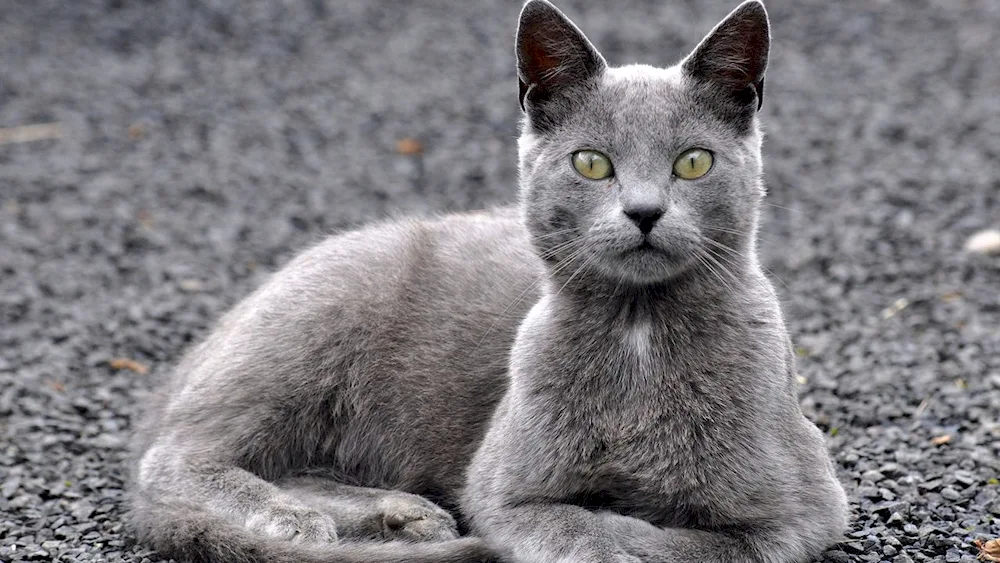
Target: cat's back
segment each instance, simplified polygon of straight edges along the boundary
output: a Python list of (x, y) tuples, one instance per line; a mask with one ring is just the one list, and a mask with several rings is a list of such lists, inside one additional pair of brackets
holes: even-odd
[(363, 310), (368, 316), (377, 311), (401, 314), (411, 310), (415, 312), (438, 306), (447, 306), (458, 312), (490, 314), (538, 280), (543, 271), (529, 245), (527, 233), (513, 208), (500, 208), (492, 210), (453, 214), (426, 219), (389, 220), (358, 230), (331, 237), (293, 260), (279, 275), (278, 284), (293, 283), (308, 291), (311, 287), (327, 298), (339, 301), (340, 305)]
[[(541, 266), (529, 247), (528, 236), (513, 208), (499, 208), (494, 210), (446, 215), (437, 218), (389, 220), (330, 237), (301, 253), (222, 318), (209, 338), (186, 356), (177, 372), (183, 384), (196, 383), (200, 375), (219, 371), (204, 363), (232, 363), (233, 358), (222, 350), (238, 350), (240, 356), (252, 356), (288, 366), (307, 361), (319, 350), (410, 358), (415, 364), (437, 364), (461, 350), (466, 354), (483, 344), (498, 340), (505, 349), (519, 321), (536, 300)], [(502, 348), (491, 352), (505, 354)]]

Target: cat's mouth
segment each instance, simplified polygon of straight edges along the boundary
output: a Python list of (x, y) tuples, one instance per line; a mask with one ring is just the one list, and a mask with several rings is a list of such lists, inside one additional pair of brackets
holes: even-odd
[(649, 240), (644, 238), (642, 242), (625, 253), (643, 253), (652, 252), (661, 253), (662, 251), (656, 246), (652, 244)]
[(616, 238), (595, 241), (596, 258), (592, 263), (600, 273), (615, 281), (627, 281), (642, 285), (666, 281), (676, 276), (688, 268), (694, 261), (697, 255), (697, 247), (693, 238), (670, 232), (661, 232), (650, 236), (646, 235), (640, 236), (633, 231)]
[(663, 281), (672, 278), (687, 268), (691, 262), (691, 257), (681, 248), (676, 248), (672, 245), (662, 246), (646, 237), (641, 241), (637, 241), (629, 248), (619, 253), (611, 269), (616, 277), (626, 276), (639, 283), (651, 283)]

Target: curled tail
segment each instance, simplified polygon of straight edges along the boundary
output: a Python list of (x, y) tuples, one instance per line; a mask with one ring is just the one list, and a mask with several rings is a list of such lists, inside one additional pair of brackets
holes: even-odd
[(467, 538), (437, 542), (408, 543), (402, 542), (346, 542), (323, 544), (285, 541), (256, 536), (241, 526), (235, 525), (195, 504), (181, 501), (152, 501), (144, 499), (139, 502), (133, 502), (129, 519), (140, 541), (156, 549), (162, 555), (182, 561), (205, 563), (492, 563), (500, 561), (499, 557), (478, 538)]

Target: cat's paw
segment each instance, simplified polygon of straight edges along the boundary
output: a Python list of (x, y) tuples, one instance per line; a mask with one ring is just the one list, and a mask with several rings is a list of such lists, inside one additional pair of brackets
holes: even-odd
[(335, 522), (332, 518), (318, 511), (309, 508), (286, 505), (278, 505), (262, 509), (250, 515), (246, 521), (246, 527), (252, 531), (277, 539), (301, 542), (318, 542), (325, 543), (336, 542), (338, 538)]
[(433, 503), (419, 496), (406, 493), (392, 493), (381, 498), (378, 502), (381, 519), (382, 536), (387, 540), (430, 541), (441, 541), (459, 538), (456, 522), (450, 514)]

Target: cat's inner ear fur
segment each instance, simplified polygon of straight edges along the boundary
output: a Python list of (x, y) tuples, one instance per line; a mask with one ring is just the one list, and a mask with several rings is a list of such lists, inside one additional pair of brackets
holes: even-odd
[(739, 6), (712, 30), (682, 63), (682, 69), (691, 77), (708, 82), (732, 95), (739, 102), (748, 104), (755, 100), (759, 111), (763, 102), (765, 69), (767, 65), (770, 41), (768, 17), (763, 4), (758, 0), (748, 0)]
[(521, 108), (527, 112), (531, 103), (541, 103), (549, 99), (561, 89), (585, 82), (602, 72), (606, 67), (605, 60), (580, 30), (561, 12), (547, 0), (529, 0), (522, 9), (517, 33), (516, 50), (519, 84), (519, 96)]

